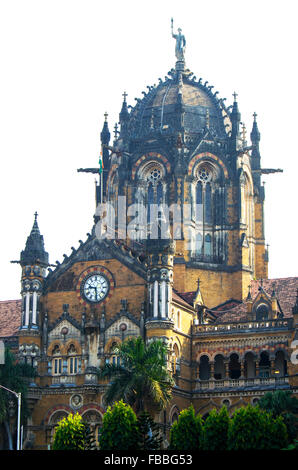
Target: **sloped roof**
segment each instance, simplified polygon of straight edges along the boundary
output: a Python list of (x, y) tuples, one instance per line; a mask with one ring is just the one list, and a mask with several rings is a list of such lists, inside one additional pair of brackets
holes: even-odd
[(0, 301), (0, 337), (10, 337), (16, 335), (20, 326), (21, 322), (21, 308), (22, 302), (19, 298), (19, 300)]
[[(258, 294), (261, 287), (270, 298), (274, 292), (276, 296), (280, 313), (283, 313), (284, 318), (288, 318), (293, 316), (292, 309), (295, 305), (298, 286), (298, 277), (291, 277), (287, 278), (280, 278), (260, 280), (251, 280), (251, 295), (253, 302)], [(230, 299), (230, 300), (212, 309), (211, 312), (216, 315), (217, 319), (216, 320), (217, 323), (235, 322), (245, 321), (247, 318), (247, 301), (241, 302)]]

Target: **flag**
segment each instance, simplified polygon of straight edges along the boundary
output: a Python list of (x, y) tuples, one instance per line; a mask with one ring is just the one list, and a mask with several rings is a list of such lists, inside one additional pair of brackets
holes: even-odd
[(102, 174), (104, 166), (103, 163), (102, 156), (102, 152), (100, 153), (99, 164), (99, 174)]

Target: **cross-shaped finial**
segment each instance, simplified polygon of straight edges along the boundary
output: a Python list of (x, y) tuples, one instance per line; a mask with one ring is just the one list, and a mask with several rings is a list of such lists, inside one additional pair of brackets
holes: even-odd
[(122, 95), (124, 99), (125, 103), (126, 101), (126, 97), (128, 96), (126, 92), (124, 90), (124, 93)]
[(37, 214), (37, 210), (34, 215), (35, 217), (35, 222), (37, 220), (38, 212)]
[(238, 95), (235, 91), (233, 94), (234, 99), (235, 103)]
[(255, 111), (253, 115), (254, 119), (254, 122), (256, 122), (257, 114)]

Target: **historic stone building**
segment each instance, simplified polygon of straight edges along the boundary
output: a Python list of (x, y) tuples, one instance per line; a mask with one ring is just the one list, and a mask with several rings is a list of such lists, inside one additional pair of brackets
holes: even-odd
[(158, 85), (149, 86), (134, 106), (128, 106), (126, 92), (112, 142), (106, 114), (101, 136), (103, 157), (99, 167), (79, 170), (100, 175), (96, 190), (96, 211), (90, 234), (59, 263), (51, 267), (35, 214), (33, 227), (18, 261), (21, 267), (21, 300), (0, 302), (0, 336), (15, 348), (20, 359), (34, 365), (39, 373), (29, 392), (32, 416), (25, 431), (25, 444), (31, 443), (34, 449), (46, 448), (51, 442), (55, 424), (68, 413), (78, 412), (97, 429), (100, 425), (105, 408), (102, 398), (106, 385), (98, 380), (96, 369), (105, 361), (118, 361), (112, 352), (113, 345), (131, 336), (142, 336), (148, 340), (162, 337), (168, 347), (168, 366), (175, 380), (171, 405), (156, 418), (168, 429), (181, 410), (192, 404), (203, 415), (225, 403), (231, 413), (237, 406), (256, 402), (267, 390), (290, 389), (297, 393), (297, 360), (295, 351), (298, 315), (298, 278), (268, 279), (268, 257), (264, 233), (264, 187), (261, 182), (261, 175), (279, 170), (262, 169), (259, 147), (260, 137), (255, 113), (249, 143), (240, 116), (236, 93), (230, 107), (203, 79), (197, 79), (186, 66), (184, 56), (185, 40), (180, 31), (172, 37), (176, 40), (176, 65)]

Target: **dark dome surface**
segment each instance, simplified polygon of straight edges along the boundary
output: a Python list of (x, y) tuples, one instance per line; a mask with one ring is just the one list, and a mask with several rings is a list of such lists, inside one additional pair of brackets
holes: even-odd
[(202, 84), (201, 79), (198, 81), (191, 79), (185, 74), (173, 73), (172, 77), (160, 82), (158, 86), (150, 87), (148, 93), (143, 92), (145, 98), (137, 100), (137, 104), (132, 109), (130, 115), (129, 123), (130, 135), (134, 134), (136, 137), (141, 136), (155, 130), (167, 131), (169, 133), (177, 131), (182, 126), (184, 131), (193, 134), (201, 134), (208, 128), (212, 129), (217, 137), (222, 138), (226, 138), (231, 127), (231, 123), (228, 111), (224, 105), (223, 100), (217, 98), (217, 93), (212, 93), (212, 88)]

